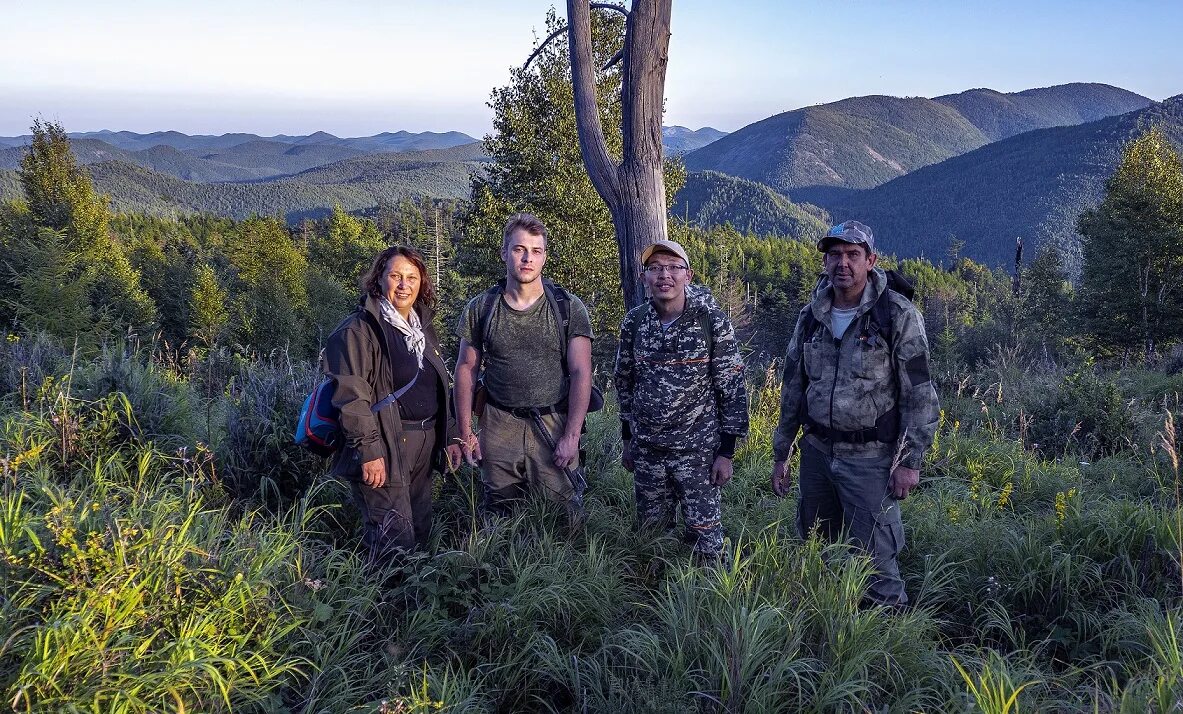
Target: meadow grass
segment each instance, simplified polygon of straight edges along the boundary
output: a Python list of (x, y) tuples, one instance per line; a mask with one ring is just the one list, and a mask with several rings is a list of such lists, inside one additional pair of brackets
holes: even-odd
[[(590, 519), (581, 531), (569, 533), (559, 508), (533, 501), (511, 518), (484, 518), (472, 469), (436, 482), (437, 513), (431, 546), (385, 568), (367, 568), (357, 545), (357, 524), (343, 485), (323, 477), (324, 465), (287, 444), (295, 412), (315, 373), (279, 355), (254, 363), (218, 367), (149, 359), (132, 350), (113, 351), (86, 363), (27, 341), (8, 345), (2, 377), (11, 388), (0, 409), (0, 694), (14, 711), (382, 711), (743, 712), (812, 711), (1179, 711), (1183, 697), (1180, 519), (1173, 405), (1147, 394), (1133, 398), (1125, 448), (1107, 453), (1104, 439), (1036, 447), (1021, 418), (1063, 375), (1009, 375), (1013, 385), (985, 376), (946, 387), (947, 409), (919, 491), (902, 503), (909, 545), (900, 564), (915, 606), (906, 612), (859, 608), (871, 564), (844, 546), (796, 538), (794, 498), (775, 499), (766, 486), (777, 401), (775, 373), (753, 385), (753, 434), (737, 455), (735, 481), (723, 492), (729, 559), (720, 567), (696, 567), (679, 536), (633, 529), (632, 479), (618, 466), (617, 419), (611, 408), (591, 419), (587, 439)], [(1158, 441), (1138, 441), (1152, 411), (1157, 411)], [(1129, 379), (1137, 390), (1162, 381)]]

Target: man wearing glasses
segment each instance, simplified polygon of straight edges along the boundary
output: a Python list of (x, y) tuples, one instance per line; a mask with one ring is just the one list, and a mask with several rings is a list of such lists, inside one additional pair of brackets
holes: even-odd
[(748, 418), (744, 368), (733, 326), (705, 287), (690, 285), (693, 275), (685, 249), (675, 241), (658, 241), (642, 252), (643, 278), (650, 300), (629, 311), (622, 324), (614, 377), (619, 401), (624, 445), (621, 464), (634, 474), (638, 524), (673, 531), (679, 503), (688, 543), (692, 543), (696, 560), (701, 563), (717, 562), (722, 554), (723, 535), (719, 489), (732, 478), (732, 461), (737, 440), (748, 432)]

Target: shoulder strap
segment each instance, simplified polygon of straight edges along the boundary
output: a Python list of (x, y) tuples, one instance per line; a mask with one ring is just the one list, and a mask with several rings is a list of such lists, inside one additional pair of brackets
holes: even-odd
[(479, 341), (474, 346), (478, 351), (483, 353), (492, 331), (492, 313), (496, 306), (496, 302), (500, 297), (504, 289), (504, 280), (497, 283), (482, 294), (482, 300), (475, 335)]
[(543, 279), (544, 294), (559, 324), (560, 356), (565, 373), (567, 368), (566, 359), (568, 346), (570, 339), (570, 295), (566, 290), (550, 281)]

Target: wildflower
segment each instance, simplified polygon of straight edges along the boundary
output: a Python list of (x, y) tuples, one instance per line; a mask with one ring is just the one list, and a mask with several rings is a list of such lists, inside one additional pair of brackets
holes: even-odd
[(1012, 494), (1014, 489), (1014, 482), (1012, 481), (1005, 484), (998, 498), (998, 506), (1000, 510), (1008, 506)]

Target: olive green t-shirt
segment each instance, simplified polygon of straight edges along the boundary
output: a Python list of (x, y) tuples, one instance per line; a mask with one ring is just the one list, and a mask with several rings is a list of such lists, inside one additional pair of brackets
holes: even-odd
[[(484, 383), (490, 397), (496, 402), (507, 407), (545, 407), (560, 403), (567, 394), (560, 343), (561, 320), (554, 313), (545, 295), (539, 297), (534, 304), (524, 310), (515, 310), (506, 303), (503, 295), (497, 299), (492, 310), (488, 344), (480, 345), (482, 336), (478, 334), (481, 314), (486, 296), (482, 293), (469, 301), (459, 320), (456, 335), (470, 344), (482, 348)], [(581, 300), (569, 293), (569, 337), (582, 336), (593, 338), (589, 314)]]

